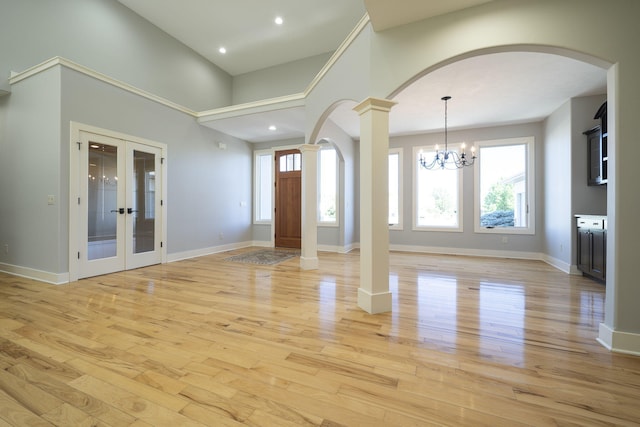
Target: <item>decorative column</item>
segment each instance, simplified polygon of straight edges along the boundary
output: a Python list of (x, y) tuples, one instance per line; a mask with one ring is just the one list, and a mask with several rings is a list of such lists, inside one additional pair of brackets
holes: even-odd
[(360, 287), (358, 291), (358, 306), (370, 314), (374, 314), (391, 311), (392, 305), (392, 295), (389, 289), (389, 242), (388, 219), (388, 160), (389, 138), (389, 112), (395, 102), (383, 99), (368, 98), (353, 109), (360, 115), (360, 274)]
[(304, 270), (311, 270), (318, 269), (319, 260), (317, 254), (317, 198), (318, 176), (318, 152), (321, 146), (306, 144), (299, 147), (302, 155), (302, 205), (301, 218), (302, 222), (301, 237), (301, 248), (300, 267)]

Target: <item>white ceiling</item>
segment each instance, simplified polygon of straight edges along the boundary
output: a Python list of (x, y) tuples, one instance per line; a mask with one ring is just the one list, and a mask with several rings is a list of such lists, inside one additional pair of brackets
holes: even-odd
[[(233, 76), (333, 51), (337, 48), (366, 13), (363, 0), (150, 0), (118, 0), (123, 4), (200, 54)], [(280, 27), (274, 23), (276, 15), (282, 17), (284, 22)], [(227, 49), (227, 54), (220, 54), (218, 49), (223, 46)]]
[[(232, 75), (236, 75), (335, 50), (367, 11), (376, 31), (481, 4), (490, 0), (450, 0), (446, 1), (402, 0), (184, 0), (118, 0), (123, 4), (195, 50)], [(571, 97), (606, 93), (606, 71), (593, 65), (556, 55), (518, 52), (489, 54), (456, 62), (424, 76), (397, 95), (394, 100), (399, 103), (391, 111), (390, 130), (391, 135), (411, 134), (442, 130), (444, 106), (440, 98), (446, 95), (452, 96), (449, 106), (449, 128), (454, 129), (506, 124), (542, 120)], [(235, 116), (202, 123), (207, 126), (247, 141), (256, 142), (303, 137), (305, 128), (303, 106), (287, 109)], [(333, 112), (329, 118), (354, 138), (359, 136), (358, 117), (351, 109), (354, 105), (346, 103)], [(276, 15), (282, 16), (285, 22), (279, 28), (273, 21)], [(227, 55), (220, 55), (217, 50), (223, 44), (228, 50)], [(277, 125), (278, 131), (267, 131), (269, 124)]]

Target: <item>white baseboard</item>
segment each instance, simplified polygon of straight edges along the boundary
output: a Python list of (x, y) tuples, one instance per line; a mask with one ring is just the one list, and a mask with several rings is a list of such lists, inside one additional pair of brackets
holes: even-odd
[(597, 339), (598, 342), (610, 351), (620, 353), (632, 355), (636, 356), (640, 356), (640, 334), (616, 331), (603, 323), (599, 324), (599, 335)]
[(542, 256), (542, 260), (548, 264), (568, 274), (571, 274), (572, 268), (571, 264), (545, 254), (541, 254)]
[(484, 249), (462, 248), (436, 247), (390, 244), (390, 251), (406, 252), (429, 253), (433, 254), (454, 255), (474, 256), (483, 257), (506, 258), (536, 260), (543, 260), (543, 257), (541, 253), (531, 252), (509, 251), (489, 250)]
[(570, 270), (569, 274), (573, 275), (577, 275), (581, 276), (583, 275), (582, 271), (578, 269), (577, 265), (573, 265), (573, 263), (570, 267)]
[(0, 271), (13, 275), (39, 281), (51, 284), (57, 285), (69, 283), (69, 273), (55, 273), (24, 267), (4, 263), (0, 263)]
[(352, 244), (344, 246), (332, 245), (325, 245), (319, 244), (318, 247), (318, 251), (321, 252), (328, 252), (344, 254), (348, 253), (356, 248), (356, 244)]

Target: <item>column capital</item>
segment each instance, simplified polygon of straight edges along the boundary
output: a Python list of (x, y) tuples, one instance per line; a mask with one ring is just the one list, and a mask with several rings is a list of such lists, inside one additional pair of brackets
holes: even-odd
[(397, 102), (385, 99), (369, 97), (353, 108), (354, 111), (361, 115), (371, 110), (375, 110), (380, 111), (389, 112), (393, 106), (397, 104)]
[(308, 151), (311, 152), (315, 151), (316, 152), (320, 150), (321, 149), (320, 145), (316, 144), (304, 144), (298, 147), (298, 149), (302, 152)]

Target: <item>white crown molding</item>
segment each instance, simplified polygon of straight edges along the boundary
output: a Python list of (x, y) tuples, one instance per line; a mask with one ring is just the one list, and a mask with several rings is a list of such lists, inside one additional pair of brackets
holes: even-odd
[(371, 18), (366, 13), (356, 26), (333, 54), (317, 75), (315, 77), (304, 92), (304, 96), (307, 97), (324, 77), (343, 54), (350, 46), (369, 23)]
[(150, 93), (131, 85), (110, 77), (106, 75), (82, 65), (76, 63), (65, 58), (57, 56), (32, 67), (24, 71), (17, 73), (13, 72), (8, 82), (12, 85), (56, 66), (62, 66), (124, 90), (194, 117), (197, 117), (198, 113), (183, 106), (156, 95)]
[(233, 105), (210, 110), (197, 113), (198, 122), (200, 123), (235, 117), (252, 114), (304, 106), (306, 97), (304, 93), (289, 95), (263, 100), (240, 104)]
[[(54, 57), (21, 72), (12, 72), (8, 83), (12, 85), (56, 66), (63, 66), (124, 90), (189, 115), (196, 118), (199, 123), (277, 110), (304, 106), (307, 97), (329, 71), (362, 31), (370, 22), (369, 16), (365, 15), (338, 48), (305, 90), (305, 92), (252, 102), (240, 104), (198, 112), (166, 99), (143, 90), (134, 86), (108, 76), (95, 70), (59, 56)], [(0, 91), (0, 96), (7, 95), (7, 91)]]

